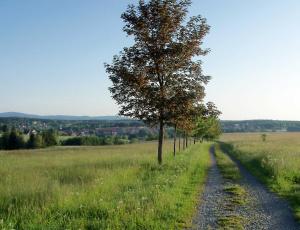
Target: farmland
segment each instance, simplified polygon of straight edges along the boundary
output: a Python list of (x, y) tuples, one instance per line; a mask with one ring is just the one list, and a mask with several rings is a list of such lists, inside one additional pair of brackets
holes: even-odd
[(88, 147), (56, 147), (38, 150), (0, 151), (0, 229), (121, 229), (125, 228), (130, 229), (168, 229), (185, 227), (190, 225), (194, 214), (199, 192), (204, 182), (207, 169), (209, 164), (208, 143), (194, 145), (173, 157), (171, 151), (171, 142), (167, 142), (165, 146), (165, 157), (162, 165), (158, 165), (155, 158), (156, 142), (116, 146)]
[(290, 203), (294, 211), (296, 218), (300, 219), (300, 133), (270, 133), (266, 134), (266, 140), (263, 142), (261, 133), (246, 133), (244, 134), (238, 133), (236, 134), (224, 134), (221, 139), (223, 141), (231, 144), (231, 146), (226, 146), (228, 152), (242, 163), (247, 169), (264, 183), (272, 190), (287, 199)]

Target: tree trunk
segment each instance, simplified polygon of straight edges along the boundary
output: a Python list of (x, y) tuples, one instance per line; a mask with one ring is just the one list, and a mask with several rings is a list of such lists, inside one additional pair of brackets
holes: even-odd
[(185, 137), (185, 133), (183, 133), (183, 139), (182, 137), (183, 141), (182, 139), (183, 145), (183, 149), (184, 151), (186, 146), (185, 139), (186, 141)]
[(179, 146), (179, 151), (181, 151), (181, 134), (179, 132), (179, 142), (178, 140)]
[(194, 138), (194, 144), (196, 144), (196, 138)]
[(186, 141), (185, 140), (186, 144), (186, 148), (188, 148), (188, 138), (187, 133), (185, 133), (185, 137)]
[(158, 163), (161, 164), (162, 164), (162, 154), (163, 146), (164, 130), (164, 125), (163, 121), (160, 121), (159, 128), (159, 135), (158, 150)]
[(175, 123), (174, 130), (174, 151), (173, 149), (174, 152), (173, 153), (175, 158), (176, 152), (176, 145), (177, 131), (177, 127)]

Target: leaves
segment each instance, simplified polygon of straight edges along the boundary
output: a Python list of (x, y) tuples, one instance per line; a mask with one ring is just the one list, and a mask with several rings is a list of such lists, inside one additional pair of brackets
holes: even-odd
[(171, 0), (150, 0), (149, 2), (139, 1), (138, 6), (130, 5), (121, 17), (125, 23), (124, 30), (128, 36), (133, 36), (135, 41), (133, 46), (124, 48), (119, 55), (114, 57), (112, 64), (106, 64), (106, 69), (113, 84), (110, 88), (113, 97), (120, 106), (120, 114), (126, 116), (134, 117), (145, 121), (152, 124), (156, 124), (160, 119), (165, 123), (173, 122), (180, 117), (182, 119), (188, 115), (185, 111), (189, 111), (205, 97), (204, 87), (208, 82), (210, 78), (202, 74), (201, 62), (194, 60), (195, 57), (207, 54), (208, 50), (199, 48), (204, 37), (208, 32), (209, 28), (205, 19), (200, 16), (193, 17), (184, 24), (191, 1), (183, 0), (179, 1)]

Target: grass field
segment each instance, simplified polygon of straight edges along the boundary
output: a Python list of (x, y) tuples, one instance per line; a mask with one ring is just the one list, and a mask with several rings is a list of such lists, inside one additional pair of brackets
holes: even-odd
[(156, 161), (156, 142), (118, 146), (84, 147), (74, 147), (68, 148), (60, 147), (38, 150), (27, 150), (6, 152), (0, 151), (0, 229), (138, 229), (170, 229), (186, 227), (190, 224), (194, 213), (199, 191), (204, 181), (209, 161), (208, 149), (209, 143), (193, 145), (174, 159), (171, 153), (171, 143), (167, 143), (165, 147), (164, 164), (159, 167)]
[(231, 144), (231, 146), (227, 146), (227, 151), (243, 163), (249, 170), (274, 191), (281, 195), (290, 201), (290, 203), (293, 208), (296, 218), (300, 221), (300, 133), (268, 133), (266, 137), (266, 141), (262, 141), (261, 134), (257, 133), (238, 133), (234, 134), (224, 134), (220, 140)]

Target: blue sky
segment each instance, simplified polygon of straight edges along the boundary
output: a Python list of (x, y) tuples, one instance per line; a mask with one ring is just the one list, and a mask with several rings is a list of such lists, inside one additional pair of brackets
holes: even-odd
[[(117, 114), (118, 108), (110, 96), (108, 89), (110, 83), (105, 72), (103, 63), (111, 61), (113, 55), (118, 53), (124, 46), (129, 46), (132, 42), (122, 31), (123, 24), (119, 15), (126, 9), (126, 5), (137, 1), (117, 0), (43, 0), (0, 0), (0, 112), (13, 111), (42, 114), (97, 115), (110, 115)], [(214, 101), (223, 113), (222, 119), (277, 119), (300, 120), (300, 56), (300, 0), (254, 0), (250, 1), (230, 0), (195, 0), (190, 10), (191, 15), (200, 14), (207, 18), (212, 30), (205, 40), (204, 46), (212, 49), (211, 53), (204, 59), (204, 72), (214, 77), (207, 88), (207, 100)]]

